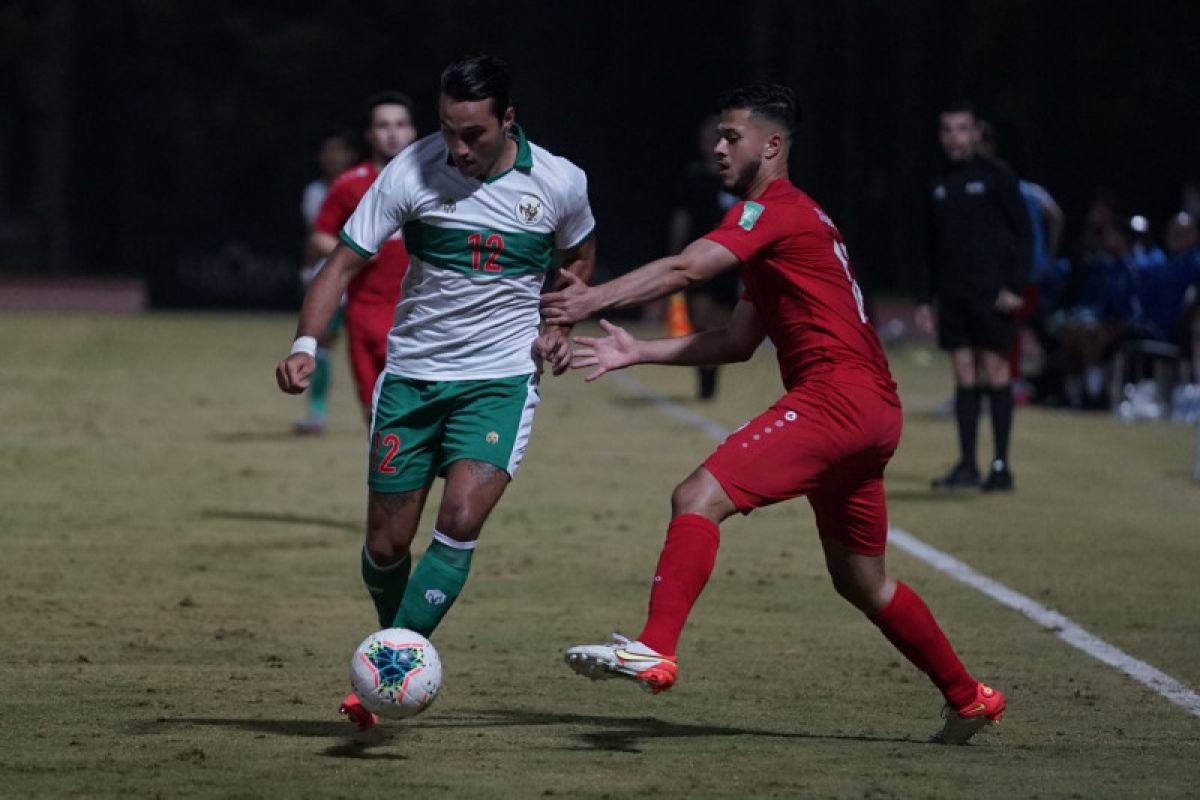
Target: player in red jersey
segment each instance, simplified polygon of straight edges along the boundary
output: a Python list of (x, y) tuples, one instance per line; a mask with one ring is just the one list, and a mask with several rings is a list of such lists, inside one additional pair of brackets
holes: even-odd
[[(398, 236), (385, 242), (380, 250), (351, 281), (347, 289), (345, 320), (351, 366), (364, 418), (369, 419), (374, 385), (386, 362), (387, 337), (401, 293), (401, 284), (408, 265), (408, 257), (402, 239)], [(314, 230), (309, 239), (310, 262), (328, 256), (337, 245), (339, 233), (381, 170), (402, 150), (417, 139), (417, 131), (413, 122), (411, 98), (399, 92), (383, 92), (367, 100), (368, 125), (365, 136), (370, 150), (370, 158), (346, 171), (334, 181), (314, 223)]]
[(677, 676), (676, 645), (687, 617), (713, 570), (719, 541), (719, 523), (730, 516), (803, 495), (812, 505), (834, 589), (878, 626), (891, 643), (930, 678), (947, 700), (946, 724), (933, 740), (960, 744), (1000, 716), (1006, 706), (1003, 694), (972, 679), (919, 595), (885, 571), (887, 520), (882, 474), (899, 441), (903, 414), (882, 348), (866, 316), (843, 239), (827, 214), (787, 179), (787, 163), (796, 111), (791, 91), (778, 85), (759, 85), (727, 92), (721, 99), (720, 138), (714, 150), (725, 187), (739, 198), (717, 229), (689, 245), (679, 255), (655, 261), (606, 284), (588, 288), (578, 281), (543, 298), (543, 314), (549, 323), (575, 322), (599, 310), (637, 305), (680, 290), (739, 265), (745, 291), (727, 327), (677, 339), (638, 341), (618, 327), (602, 321), (607, 338), (578, 337), (573, 367), (593, 369), (586, 379), (641, 362), (694, 366), (748, 360), (767, 335), (775, 345), (786, 394), (762, 414), (731, 435), (673, 492), (671, 521), (652, 587), (647, 623), (635, 641), (616, 635), (614, 643), (571, 647), (565, 657), (571, 668), (591, 678), (628, 677), (654, 693), (670, 688)]

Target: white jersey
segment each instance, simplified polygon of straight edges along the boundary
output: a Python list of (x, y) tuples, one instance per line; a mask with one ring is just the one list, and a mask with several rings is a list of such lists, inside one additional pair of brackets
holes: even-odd
[(427, 136), (405, 149), (384, 168), (341, 231), (341, 240), (363, 256), (372, 255), (392, 233), (402, 228), (410, 262), (388, 342), (387, 373), (420, 380), (459, 380), (501, 378), (530, 373), (536, 369), (531, 346), (540, 328), (539, 295), (556, 250), (569, 250), (584, 242), (594, 229), (584, 172), (569, 161), (528, 142), (520, 126), (512, 126), (519, 146), (513, 169), (482, 181), (462, 175), (451, 161), (441, 133)]
[(313, 180), (306, 185), (303, 191), (301, 209), (307, 228), (311, 231), (321, 207), (329, 191), (329, 181), (323, 178)]

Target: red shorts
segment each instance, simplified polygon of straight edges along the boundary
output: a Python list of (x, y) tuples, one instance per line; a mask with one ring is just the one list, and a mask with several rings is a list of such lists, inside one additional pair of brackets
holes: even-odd
[(371, 405), (375, 384), (386, 363), (387, 351), (387, 337), (394, 321), (394, 306), (357, 304), (348, 306), (345, 319), (350, 363), (358, 397), (362, 405), (369, 409)]
[(882, 473), (899, 443), (903, 416), (898, 399), (871, 387), (811, 380), (788, 393), (763, 413), (730, 435), (702, 465), (715, 477), (741, 513), (800, 496), (807, 496), (813, 509), (821, 538), (837, 541), (853, 551), (873, 556), (884, 553), (888, 525)]

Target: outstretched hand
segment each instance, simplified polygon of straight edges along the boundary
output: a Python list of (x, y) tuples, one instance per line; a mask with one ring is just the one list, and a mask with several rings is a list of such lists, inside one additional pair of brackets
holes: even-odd
[(560, 279), (556, 290), (542, 295), (540, 300), (541, 312), (545, 322), (554, 325), (571, 325), (587, 318), (593, 311), (589, 301), (591, 289), (583, 279), (568, 270), (560, 272)]
[(600, 320), (600, 326), (609, 336), (601, 338), (580, 336), (574, 337), (574, 342), (580, 346), (573, 351), (571, 369), (596, 368), (584, 378), (589, 382), (597, 379), (606, 373), (639, 363), (638, 340), (622, 328), (605, 320)]

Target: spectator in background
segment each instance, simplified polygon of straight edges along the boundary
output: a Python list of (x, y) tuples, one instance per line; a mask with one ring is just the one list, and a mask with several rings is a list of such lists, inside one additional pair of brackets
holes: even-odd
[(1134, 310), (1135, 336), (1166, 342), (1171, 340), (1173, 331), (1181, 311), (1182, 299), (1173, 285), (1168, 272), (1167, 256), (1150, 235), (1150, 225), (1146, 216), (1136, 215), (1129, 220), (1129, 228), (1132, 242), (1128, 258), (1132, 275), (1135, 300)]
[(1171, 217), (1166, 227), (1164, 238), (1168, 260), (1167, 270), (1169, 283), (1179, 301), (1179, 315), (1174, 327), (1174, 338), (1190, 356), (1191, 382), (1200, 385), (1200, 239), (1195, 218), (1189, 213), (1182, 211)]
[[(1023, 306), (1022, 295), (1028, 281), (1032, 248), (1029, 220), (1016, 177), (1001, 164), (978, 153), (980, 137), (976, 114), (970, 104), (960, 103), (945, 106), (939, 117), (939, 139), (947, 164), (931, 181), (928, 205), (926, 280), (916, 318), (918, 326), (931, 333), (934, 328), (931, 301), (937, 301), (937, 334), (940, 347), (950, 352), (955, 382), (955, 412), (961, 458), (948, 473), (932, 481), (935, 489), (982, 488), (987, 491), (1012, 491), (1013, 477), (1007, 461), (1014, 406), (1008, 355), (1017, 337), (1013, 314)], [(982, 480), (976, 462), (977, 425), (984, 391), (988, 396), (994, 438), (994, 457), (986, 480)]]
[[(1029, 386), (1022, 376), (1021, 361), (1022, 350), (1021, 327), (1028, 325), (1044, 352), (1053, 346), (1048, 330), (1049, 315), (1056, 309), (1054, 302), (1061, 280), (1056, 261), (1065, 225), (1065, 216), (1057, 203), (1047, 190), (1040, 185), (1024, 179), (1019, 179), (1018, 186), (1029, 217), (1032, 242), (1030, 278), (1023, 294), (1023, 306), (1014, 314), (1019, 329), (1017, 339), (1009, 354), (1010, 371), (1013, 377), (1014, 398), (1019, 405), (1027, 402), (1030, 394)], [(998, 160), (998, 137), (995, 127), (987, 120), (980, 120), (980, 153), (985, 157)]]
[(1080, 259), (1072, 265), (1069, 281), (1069, 303), (1059, 329), (1064, 363), (1066, 400), (1071, 407), (1094, 410), (1107, 409), (1109, 404), (1105, 394), (1105, 364), (1119, 340), (1129, 332), (1138, 313), (1131, 255), (1133, 251), (1133, 232), (1126, 221), (1117, 216), (1113, 201), (1106, 195), (1100, 195), (1093, 202), (1087, 215)]
[[(685, 246), (716, 227), (730, 207), (737, 202), (737, 198), (724, 190), (713, 150), (718, 140), (718, 117), (710, 114), (697, 127), (698, 158), (686, 166), (677, 186), (676, 197), (669, 221), (668, 250), (670, 255), (678, 254)], [(721, 273), (705, 283), (689, 287), (686, 291), (688, 317), (696, 333), (726, 327), (739, 298), (739, 275), (737, 269)], [(710, 399), (715, 396), (717, 385), (717, 366), (698, 366), (698, 396), (702, 399)]]
[[(336, 177), (350, 168), (359, 159), (356, 138), (349, 128), (332, 128), (325, 133), (318, 146), (316, 161), (320, 175), (305, 186), (302, 196), (301, 210), (305, 223), (305, 239), (302, 257), (301, 281), (306, 287), (324, 264), (324, 256), (313, 253), (308, 246), (308, 240), (312, 233), (318, 213), (328, 194), (330, 185)], [(322, 434), (327, 426), (329, 380), (331, 373), (330, 355), (342, 325), (343, 312), (339, 310), (318, 340), (317, 368), (313, 375), (308, 396), (308, 406), (306, 416), (295, 424), (294, 429), (299, 434)]]
[(306, 227), (306, 233), (312, 230), (316, 217), (334, 179), (353, 165), (359, 158), (357, 141), (353, 132), (347, 127), (335, 127), (324, 132), (317, 150), (316, 162), (320, 175), (304, 186), (301, 208)]

